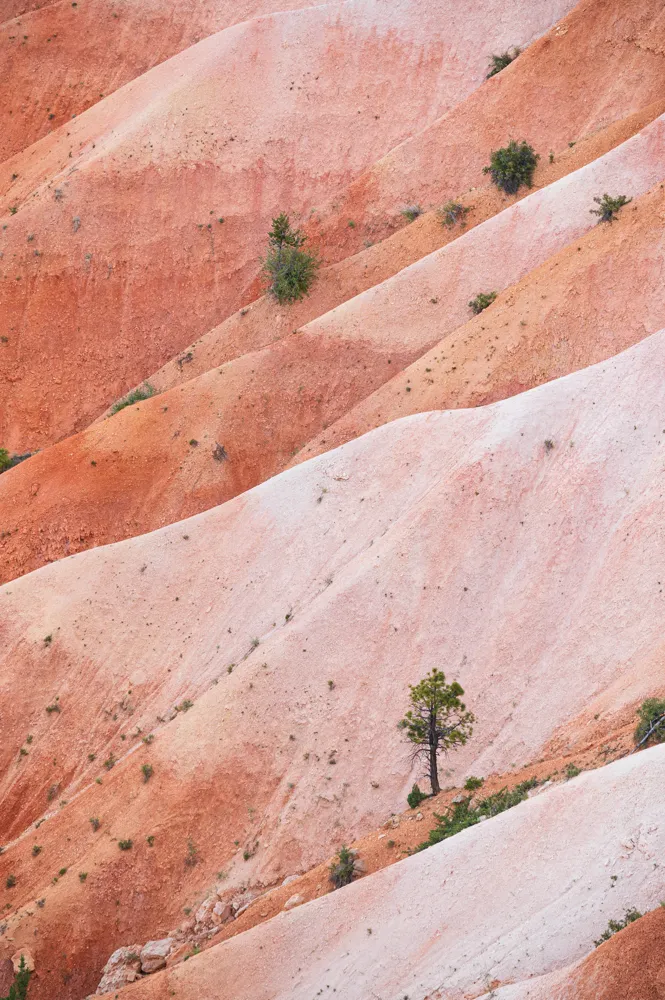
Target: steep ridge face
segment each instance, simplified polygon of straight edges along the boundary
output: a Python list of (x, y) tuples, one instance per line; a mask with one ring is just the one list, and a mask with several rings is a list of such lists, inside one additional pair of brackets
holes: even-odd
[[(661, 279), (663, 190), (659, 186), (643, 205), (636, 201), (613, 226), (594, 227), (593, 192), (610, 188), (638, 195), (663, 174), (663, 118), (589, 165), (538, 191), (419, 262), (263, 350), (251, 353), (112, 417), (38, 455), (0, 478), (0, 500), (8, 511), (0, 543), (5, 580), (77, 550), (145, 532), (225, 501), (295, 463), (334, 446), (406, 412), (471, 405), (495, 400), (614, 354), (665, 324)], [(502, 300), (465, 327), (469, 299), (480, 289), (500, 289), (518, 282), (533, 267), (573, 239), (566, 268), (555, 255), (548, 272), (510, 290)], [(603, 294), (607, 283), (622, 282), (627, 294), (634, 272), (629, 265), (637, 252), (640, 258), (642, 307), (631, 320), (626, 314), (630, 296)], [(571, 272), (587, 291), (588, 306), (584, 314), (571, 290)], [(559, 314), (559, 336), (571, 346), (551, 351), (552, 312)], [(423, 353), (416, 369), (390, 378)], [(520, 345), (522, 367), (518, 375), (516, 340)], [(225, 449), (226, 459), (219, 460), (218, 444)], [(599, 260), (607, 269), (600, 283)], [(372, 387), (388, 383), (366, 399)]]
[[(543, 157), (593, 130), (659, 99), (665, 56), (665, 14), (659, 0), (583, 0), (565, 19), (488, 83), (487, 91), (470, 97), (463, 108), (453, 109), (438, 121), (395, 148), (348, 187), (343, 198), (336, 198), (335, 214), (326, 214), (318, 237), (327, 245), (356, 246), (367, 230), (376, 240), (385, 232), (385, 210), (397, 200), (439, 205), (463, 190), (466, 176), (477, 176), (487, 161), (487, 150), (504, 146), (509, 138), (526, 138)], [(350, 238), (344, 223), (347, 218), (363, 218), (364, 226)]]
[[(163, 1000), (172, 995), (187, 1000), (213, 993), (218, 1000), (233, 1000), (241, 995), (249, 1000), (308, 1000), (322, 990), (355, 1000), (373, 996), (456, 997), (480, 995), (492, 980), (508, 981), (545, 973), (586, 953), (617, 909), (658, 907), (665, 880), (655, 867), (665, 845), (662, 811), (657, 800), (665, 762), (665, 748), (660, 747), (590, 773), (421, 853), (336, 893), (307, 904), (206, 951), (197, 960), (149, 977), (121, 994), (129, 1000)], [(523, 985), (516, 996), (529, 996)]]
[[(393, 8), (378, 0), (349, 1), (260, 18), (213, 35), (154, 68), (0, 167), (1, 213), (17, 212), (2, 232), (5, 349), (0, 354), (0, 377), (8, 388), (0, 404), (0, 438), (13, 451), (33, 450), (82, 428), (125, 391), (241, 305), (243, 289), (255, 278), (270, 217), (287, 206), (295, 217), (304, 216), (415, 129), (430, 124), (481, 84), (491, 48), (529, 41), (572, 5), (570, 0), (558, 0), (544, 13), (525, 0), (512, 0), (509, 17), (491, 18), (483, 50), (473, 37), (480, 15), (473, 0), (407, 0)], [(504, 10), (506, 4), (492, 0), (486, 14)], [(267, 103), (264, 94), (280, 95)]]
[[(133, 0), (120, 3), (115, 0), (82, 0), (76, 3), (59, 1), (6, 21), (0, 28), (0, 116), (5, 124), (0, 140), (0, 162), (19, 152), (128, 82), (178, 52), (232, 24), (273, 12), (317, 5), (324, 0), (198, 0), (170, 5), (161, 0)], [(3, 7), (0, 17), (9, 16)]]
[[(1, 879), (14, 875), (7, 926), (14, 947), (31, 947), (43, 969), (34, 997), (46, 997), (63, 974), (76, 973), (66, 998), (90, 989), (113, 948), (164, 933), (221, 868), (234, 886), (268, 882), (323, 860), (342, 840), (378, 826), (402, 801), (413, 778), (396, 723), (408, 688), (430, 666), (443, 663), (463, 684), (478, 720), (474, 739), (447, 764), (451, 780), (530, 762), (563, 726), (570, 739), (646, 697), (662, 684), (661, 492), (664, 331), (610, 360), (489, 407), (415, 416), (389, 425), (271, 480), (221, 507), (150, 535), (78, 555), (8, 584), (0, 590), (3, 729)], [(72, 877), (50, 884), (60, 867), (89, 874), (83, 887)], [(65, 966), (60, 959), (60, 932), (72, 928)], [(201, 851), (193, 871), (185, 863), (189, 840)], [(141, 763), (150, 761), (156, 779), (141, 783)], [(136, 845), (129, 858), (116, 843), (128, 837)], [(624, 612), (634, 600), (643, 609), (638, 619)], [(145, 748), (140, 739), (155, 728), (156, 742)], [(88, 818), (100, 817), (104, 829), (96, 836)], [(49, 817), (37, 830), (28, 829), (46, 810)], [(30, 852), (35, 838), (43, 848), (36, 859)]]

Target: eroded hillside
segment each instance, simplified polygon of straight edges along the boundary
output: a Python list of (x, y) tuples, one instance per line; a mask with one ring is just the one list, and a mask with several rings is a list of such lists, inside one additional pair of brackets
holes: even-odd
[[(661, 280), (665, 218), (665, 17), (657, 1), (356, 0), (322, 3), (62, 1), (6, 4), (0, 13), (0, 115), (0, 729), (0, 997), (8, 994), (22, 953), (32, 968), (26, 1000), (81, 1000), (96, 993), (121, 1000), (308, 1000), (335, 992), (341, 999), (663, 1000), (663, 746), (633, 736), (639, 706), (664, 697), (662, 484), (665, 417), (665, 306)], [(434, 666), (461, 683), (474, 718), (472, 738), (441, 761), (443, 791), (406, 809), (414, 780), (430, 791), (398, 728), (413, 686)], [(262, 269), (270, 221), (286, 211), (321, 263), (302, 300), (278, 303)], [(509, 139), (530, 143), (533, 176), (506, 193), (483, 168)], [(343, 844), (353, 847), (351, 883), (333, 892), (329, 865)], [(427, 835), (454, 819), (461, 824), (431, 847)], [(489, 58), (507, 52), (504, 69), (487, 79)]]

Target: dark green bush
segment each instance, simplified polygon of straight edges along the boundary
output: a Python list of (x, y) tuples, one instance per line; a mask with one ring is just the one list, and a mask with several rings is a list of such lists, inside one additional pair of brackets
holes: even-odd
[(590, 213), (599, 216), (599, 223), (604, 222), (612, 222), (621, 208), (632, 201), (632, 198), (627, 198), (624, 196), (612, 197), (605, 193), (601, 198), (595, 196), (594, 201), (599, 207), (596, 209), (590, 209)]
[(156, 391), (148, 382), (144, 382), (143, 385), (133, 390), (124, 397), (114, 403), (111, 409), (112, 416), (126, 407), (147, 399), (153, 396)]
[(265, 257), (262, 262), (263, 273), (268, 283), (268, 291), (281, 304), (289, 304), (302, 299), (309, 294), (312, 284), (316, 277), (320, 262), (316, 255), (302, 249), (307, 238), (300, 230), (291, 228), (288, 216), (283, 213), (273, 220), (272, 227), (268, 236), (268, 246)]
[(465, 217), (471, 209), (458, 202), (452, 201), (447, 201), (437, 212), (440, 223), (447, 228), (452, 228), (459, 222), (463, 228), (466, 224)]
[(19, 969), (15, 975), (14, 981), (10, 987), (9, 993), (7, 997), (0, 998), (0, 1000), (26, 1000), (28, 991), (28, 987), (32, 972), (27, 968), (24, 955), (21, 955)]
[(417, 783), (415, 783), (407, 797), (407, 801), (410, 808), (413, 809), (417, 808), (422, 801), (429, 797), (421, 791)]
[(638, 710), (637, 714), (639, 721), (634, 733), (634, 741), (636, 745), (665, 742), (665, 700), (650, 698), (644, 701)]
[(338, 889), (349, 884), (353, 881), (355, 873), (354, 865), (355, 861), (354, 857), (349, 849), (343, 845), (339, 850), (336, 858), (330, 866), (329, 870), (330, 874), (329, 877), (335, 889)]
[(595, 947), (599, 947), (603, 943), (611, 938), (616, 933), (624, 929), (631, 923), (641, 918), (642, 914), (634, 908), (627, 911), (623, 919), (618, 921), (612, 920), (608, 921), (608, 926), (599, 939), (594, 941)]
[(132, 849), (133, 845), (133, 840), (128, 839), (118, 841), (118, 846), (120, 850), (125, 851)]
[(529, 790), (539, 785), (535, 777), (517, 785), (511, 790), (504, 788), (480, 801), (471, 809), (471, 796), (450, 806), (445, 814), (434, 814), (438, 824), (429, 832), (428, 840), (417, 846), (416, 850), (420, 851), (451, 837), (465, 829), (479, 823), (481, 817), (490, 818), (518, 804), (526, 798)]
[(511, 51), (507, 51), (498, 55), (492, 55), (490, 58), (489, 71), (486, 76), (486, 80), (498, 74), (504, 69), (521, 54), (521, 50), (518, 46)]
[(497, 292), (494, 291), (490, 293), (480, 293), (473, 299), (469, 301), (468, 305), (472, 310), (475, 315), (479, 314), (490, 305), (491, 305), (497, 296)]
[(480, 778), (472, 776), (470, 776), (466, 781), (464, 785), (465, 790), (472, 791), (479, 789), (484, 783), (484, 778)]
[(492, 152), (490, 165), (483, 168), (483, 173), (490, 174), (494, 183), (507, 194), (515, 194), (523, 184), (531, 188), (533, 176), (539, 157), (534, 151), (532, 147), (524, 141), (518, 144), (515, 140), (511, 140), (507, 146)]

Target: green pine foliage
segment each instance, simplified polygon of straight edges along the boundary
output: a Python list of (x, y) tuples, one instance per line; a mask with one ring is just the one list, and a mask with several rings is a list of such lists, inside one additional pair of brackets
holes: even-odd
[(638, 724), (634, 732), (634, 741), (636, 745), (647, 745), (665, 742), (665, 700), (650, 698), (644, 701), (637, 712)]
[(479, 314), (490, 305), (493, 303), (497, 296), (497, 292), (494, 291), (490, 293), (480, 293), (473, 299), (469, 301), (468, 305), (476, 316)]
[(490, 56), (489, 71), (486, 76), (487, 80), (499, 73), (504, 69), (522, 53), (520, 47), (515, 47), (511, 52), (510, 50), (498, 55), (494, 55)]
[(630, 908), (626, 913), (622, 920), (616, 921), (611, 919), (608, 923), (608, 926), (599, 939), (594, 941), (595, 947), (598, 947), (606, 941), (610, 939), (613, 935), (624, 929), (630, 924), (641, 918), (644, 915), (634, 908)]
[(338, 889), (351, 883), (355, 874), (355, 861), (354, 857), (349, 849), (343, 845), (339, 850), (337, 856), (330, 866), (329, 871), (329, 876), (334, 888)]
[(512, 139), (507, 146), (492, 152), (490, 165), (483, 168), (483, 173), (490, 174), (493, 181), (498, 188), (509, 194), (515, 194), (522, 185), (532, 186), (533, 175), (538, 161), (540, 157), (526, 141), (519, 143)]
[(428, 798), (427, 794), (421, 791), (417, 783), (414, 783), (411, 791), (407, 797), (407, 801), (409, 808), (414, 809), (418, 807), (422, 801)]
[(595, 209), (590, 209), (590, 213), (599, 216), (599, 223), (604, 222), (612, 223), (617, 214), (621, 208), (632, 201), (632, 198), (627, 198), (623, 195), (615, 197), (605, 194), (600, 198), (595, 196), (594, 201), (599, 207)]
[(156, 391), (148, 382), (144, 382), (142, 386), (140, 386), (133, 390), (124, 397), (114, 403), (111, 409), (111, 414), (114, 415), (126, 407), (147, 399), (153, 396)]
[(10, 987), (8, 996), (0, 998), (0, 1000), (26, 1000), (28, 993), (28, 987), (32, 973), (26, 966), (25, 957), (21, 955), (19, 969), (15, 975), (14, 981)]
[(309, 294), (320, 265), (317, 255), (303, 249), (307, 237), (298, 229), (292, 229), (287, 215), (283, 213), (273, 219), (272, 227), (268, 236), (268, 246), (262, 264), (263, 273), (267, 281), (269, 293), (282, 305), (299, 301)]
[(427, 840), (419, 845), (416, 850), (421, 851), (455, 835), (463, 830), (480, 822), (482, 817), (490, 818), (518, 804), (526, 798), (529, 790), (537, 786), (538, 780), (534, 777), (519, 784), (511, 790), (505, 788), (481, 800), (475, 805), (471, 807), (472, 797), (468, 797), (454, 804), (443, 814), (434, 814), (437, 824), (430, 832)]

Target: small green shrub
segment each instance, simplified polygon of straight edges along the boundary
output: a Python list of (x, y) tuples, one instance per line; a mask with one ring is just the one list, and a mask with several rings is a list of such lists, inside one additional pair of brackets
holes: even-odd
[[(31, 457), (32, 453), (28, 452), (23, 454), (14, 454), (10, 456), (7, 450), (3, 448), (0, 448), (0, 474), (10, 469)], [(2, 339), (6, 342), (6, 338)]]
[(469, 301), (468, 305), (476, 316), (479, 314), (490, 305), (493, 303), (497, 296), (497, 292), (494, 291), (490, 293), (480, 293), (473, 299)]
[(594, 201), (599, 207), (596, 209), (590, 209), (590, 213), (599, 216), (599, 223), (604, 222), (612, 223), (617, 214), (622, 207), (632, 201), (632, 198), (627, 198), (624, 196), (612, 197), (605, 193), (601, 198), (595, 196)]
[(355, 859), (351, 852), (344, 844), (339, 850), (336, 858), (329, 867), (329, 877), (334, 889), (338, 889), (349, 884), (353, 881), (355, 873)]
[(302, 249), (307, 238), (299, 229), (292, 229), (287, 215), (283, 213), (272, 220), (272, 227), (268, 235), (268, 245), (266, 254), (262, 261), (262, 270), (268, 284), (268, 291), (281, 305), (290, 304), (303, 298), (310, 293), (311, 286), (315, 279), (321, 262), (316, 255)]
[(644, 916), (634, 908), (630, 908), (626, 913), (623, 919), (618, 921), (612, 920), (608, 921), (608, 926), (599, 939), (594, 941), (595, 947), (599, 947), (603, 943), (611, 938), (615, 934), (624, 929), (630, 924)]
[(494, 55), (490, 56), (489, 71), (486, 76), (487, 80), (499, 73), (504, 69), (521, 54), (521, 50), (518, 46), (511, 51), (507, 51), (498, 55)]
[(638, 710), (637, 714), (639, 722), (634, 732), (634, 741), (637, 746), (665, 742), (665, 700), (650, 698), (644, 701)]
[(87, 872), (79, 872), (78, 878), (79, 877), (79, 882), (83, 883), (86, 881), (87, 877)]
[(414, 783), (411, 791), (407, 796), (407, 802), (410, 808), (413, 809), (417, 808), (422, 801), (428, 798), (427, 794), (421, 791), (417, 783)]
[(138, 387), (130, 392), (111, 406), (111, 415), (115, 414), (126, 407), (147, 399), (155, 395), (156, 390), (148, 382), (144, 382), (142, 386)]
[(410, 205), (401, 210), (401, 215), (406, 218), (408, 222), (412, 222), (416, 219), (422, 214), (423, 210), (420, 205)]
[(109, 771), (117, 764), (117, 760), (112, 752), (104, 763), (105, 769)]
[(41, 852), (43, 848), (39, 845), (35, 844), (32, 849), (32, 856), (34, 857), (38, 856)]
[(583, 770), (573, 763), (569, 763), (566, 767), (565, 773), (567, 781), (579, 775)]
[(118, 841), (118, 846), (120, 850), (125, 851), (132, 849), (133, 845), (133, 839), (125, 839)]
[(100, 827), (100, 820), (96, 817), (92, 817), (89, 821), (92, 827), (93, 832), (97, 832)]
[(464, 785), (465, 790), (472, 791), (479, 789), (484, 783), (484, 778), (480, 778), (472, 776), (470, 776), (466, 781)]
[(492, 152), (490, 165), (483, 168), (483, 173), (489, 173), (497, 187), (508, 194), (515, 194), (523, 184), (531, 188), (533, 176), (539, 157), (534, 151), (532, 147), (524, 141), (518, 144), (515, 140), (511, 140), (507, 146)]
[(189, 699), (184, 699), (180, 704), (176, 706), (176, 712), (186, 712), (192, 707), (194, 703)]
[(8, 996), (0, 999), (1, 1000), (27, 1000), (28, 987), (32, 972), (27, 968), (24, 955), (21, 955), (19, 968), (15, 975), (14, 980), (10, 987)]
[(145, 763), (141, 767), (144, 782), (147, 783), (150, 779), (154, 772), (152, 765)]
[(10, 889), (16, 886), (17, 882), (16, 876), (10, 874), (6, 879), (6, 889)]
[(459, 222), (463, 228), (466, 224), (466, 216), (470, 210), (470, 208), (451, 200), (446, 203), (438, 210), (437, 215), (441, 224), (447, 228), (452, 228)]
[(519, 784), (511, 790), (504, 788), (480, 801), (474, 808), (470, 807), (471, 797), (465, 798), (449, 807), (445, 814), (434, 814), (437, 824), (429, 833), (428, 840), (417, 846), (416, 851), (423, 850), (455, 835), (463, 830), (480, 822), (480, 817), (491, 818), (518, 804), (526, 798), (529, 790), (539, 785), (535, 777)]

